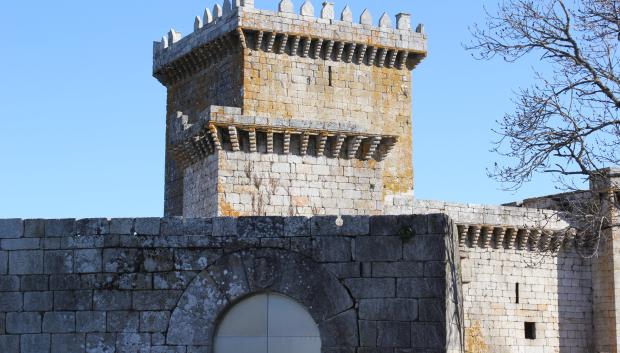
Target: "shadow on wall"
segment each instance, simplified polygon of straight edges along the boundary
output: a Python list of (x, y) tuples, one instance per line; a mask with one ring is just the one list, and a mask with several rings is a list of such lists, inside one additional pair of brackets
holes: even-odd
[(460, 258), (459, 243), (457, 239), (458, 233), (455, 224), (452, 224), (452, 229), (451, 236), (445, 236), (446, 244), (447, 268), (448, 274), (446, 290), (446, 307), (447, 323), (446, 327), (447, 331), (447, 353), (465, 352), (465, 346), (464, 331), (465, 327), (463, 305), (463, 298), (461, 276), (461, 263)]
[[(597, 352), (593, 344), (593, 334), (597, 330), (593, 330), (593, 279), (590, 260), (583, 258), (575, 253), (560, 253), (557, 258), (557, 295), (558, 315), (559, 353), (584, 353)], [(524, 325), (524, 333), (538, 335), (540, 331), (538, 327)]]

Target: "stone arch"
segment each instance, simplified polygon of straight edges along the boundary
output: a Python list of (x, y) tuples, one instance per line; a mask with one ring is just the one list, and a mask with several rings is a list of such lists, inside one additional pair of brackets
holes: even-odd
[(185, 345), (213, 347), (213, 339), (219, 322), (227, 310), (243, 299), (259, 293), (271, 292), (283, 294), (297, 301), (305, 307), (318, 325), (324, 351), (334, 348), (358, 347), (358, 335), (357, 314), (354, 308), (354, 301), (344, 286), (338, 279), (316, 262), (300, 254), (286, 250), (276, 249), (260, 249), (243, 251), (226, 255), (198, 275), (186, 289), (171, 316), (166, 341), (168, 345)]

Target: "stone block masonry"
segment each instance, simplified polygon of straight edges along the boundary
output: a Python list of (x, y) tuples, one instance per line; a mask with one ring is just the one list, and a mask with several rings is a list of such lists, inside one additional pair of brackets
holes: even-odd
[[(305, 306), (319, 326), (324, 353), (394, 352), (417, 352), (428, 353), (458, 351), (459, 339), (449, 327), (461, 327), (453, 308), (459, 305), (450, 294), (458, 278), (450, 259), (459, 258), (454, 252), (455, 227), (447, 217), (440, 215), (423, 216), (375, 217), (359, 216), (342, 218), (342, 224), (336, 216), (306, 218), (300, 217), (179, 218), (56, 220), (0, 220), (0, 352), (72, 353), (77, 352), (212, 352), (213, 336), (222, 313), (239, 300), (255, 293), (274, 292), (288, 296)], [(410, 232), (411, 238), (402, 236), (398, 230)]]
[[(376, 26), (369, 11), (363, 11), (359, 23), (354, 23), (351, 9), (347, 6), (337, 20), (333, 3), (324, 3), (320, 17), (316, 17), (310, 0), (304, 3), (299, 15), (292, 13), (292, 2), (283, 0), (275, 12), (256, 9), (250, 3), (224, 4), (196, 19), (193, 33), (185, 37), (173, 30), (154, 46), (153, 74), (168, 89), (165, 214), (169, 216), (207, 217), (255, 214), (275, 216), (330, 214), (382, 214), (393, 196), (413, 194), (411, 94), (411, 72), (426, 56), (426, 37), (422, 25), (412, 31), (410, 15), (402, 13), (397, 15), (394, 24), (389, 15), (383, 13)], [(322, 206), (321, 195), (278, 194), (272, 204), (257, 213), (247, 203), (237, 202), (239, 194), (247, 201), (248, 192), (224, 192), (215, 185), (224, 185), (219, 179), (226, 178), (229, 186), (247, 190), (255, 187), (244, 178), (228, 178), (244, 170), (233, 169), (238, 152), (248, 155), (245, 160), (260, 162), (276, 156), (282, 167), (275, 172), (292, 181), (300, 174), (286, 171), (298, 156), (306, 156), (307, 165), (317, 170), (330, 168), (324, 157), (338, 159), (338, 166), (354, 166), (356, 182), (336, 181), (363, 194), (357, 205), (342, 207), (343, 212), (332, 212), (336, 209), (330, 199)], [(375, 188), (371, 195), (355, 187)], [(336, 194), (342, 189), (329, 186), (325, 189)], [(305, 199), (296, 201), (286, 200), (300, 196)]]

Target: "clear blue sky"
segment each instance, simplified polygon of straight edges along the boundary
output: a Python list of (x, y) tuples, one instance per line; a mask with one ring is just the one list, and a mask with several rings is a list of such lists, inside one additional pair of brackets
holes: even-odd
[[(68, 1), (23, 1), (4, 2), (0, 17), (2, 40), (0, 64), (0, 217), (78, 217), (162, 216), (163, 211), (165, 90), (151, 75), (152, 43), (173, 27), (186, 34), (193, 30), (193, 17), (214, 4), (196, 0)], [(382, 13), (411, 12), (415, 23), (424, 22), (429, 38), (429, 56), (414, 72), (414, 162), (416, 170), (416, 194), (417, 198), (493, 204), (555, 192), (547, 177), (538, 178), (516, 193), (502, 191), (497, 183), (487, 178), (485, 169), (500, 157), (489, 151), (496, 136), (491, 132), (496, 120), (512, 108), (513, 90), (529, 83), (532, 76), (530, 64), (509, 64), (499, 61), (477, 62), (461, 47), (469, 38), (468, 26), (482, 18), (484, 4), (493, 9), (494, 1), (365, 1), (351, 2), (355, 18), (368, 6), (376, 22)], [(256, 7), (275, 10), (278, 0), (256, 0)], [(339, 13), (346, 3), (337, 0), (336, 7)], [(314, 0), (317, 13), (321, 3)], [(297, 8), (302, 0), (294, 0)]]

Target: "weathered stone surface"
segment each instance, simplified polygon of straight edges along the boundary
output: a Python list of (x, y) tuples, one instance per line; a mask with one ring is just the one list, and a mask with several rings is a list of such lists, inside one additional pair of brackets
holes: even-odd
[(306, 217), (284, 217), (284, 235), (287, 236), (293, 237), (310, 236), (310, 220)]
[(385, 349), (392, 347), (411, 347), (411, 323), (407, 322), (379, 321), (360, 321), (360, 344), (365, 347), (382, 347)]
[(4, 292), (0, 294), (0, 311), (4, 312), (17, 311), (21, 311), (23, 307), (23, 300), (22, 293), (18, 292)]
[(353, 20), (353, 15), (351, 9), (348, 5), (346, 5), (341, 15), (341, 21), (348, 22), (352, 22)]
[[(171, 272), (154, 274), (152, 280), (153, 284), (152, 288), (151, 286), (142, 285), (142, 289), (185, 289), (197, 274), (194, 272), (177, 271), (175, 272)], [(130, 287), (126, 288), (130, 290)]]
[(24, 222), (20, 219), (0, 219), (0, 238), (21, 238), (24, 234)]
[(84, 249), (82, 250), (75, 250), (74, 255), (75, 258), (74, 263), (74, 268), (76, 273), (96, 273), (102, 271), (102, 250), (98, 249)]
[[(35, 353), (48, 352), (50, 351), (51, 337), (49, 334), (30, 334), (26, 335), (22, 335), (20, 342), (20, 353)], [(11, 351), (5, 351), (8, 352), (13, 352)]]
[(142, 252), (137, 249), (103, 249), (103, 264), (105, 272), (119, 272), (117, 273), (136, 272), (139, 270), (143, 257)]
[(88, 290), (73, 290), (69, 291), (58, 291), (54, 292), (54, 310), (62, 310), (66, 311), (71, 310), (89, 310), (92, 308), (93, 296), (92, 291)]
[(107, 313), (107, 332), (138, 332), (140, 323), (140, 315), (138, 312), (126, 311), (113, 311)]
[(173, 312), (171, 316), (166, 342), (173, 345), (208, 345), (215, 331), (215, 320), (220, 312), (225, 309), (228, 302), (224, 295), (220, 292), (217, 286), (210, 277), (205, 274), (200, 274), (190, 285), (181, 298), (176, 308)]
[(428, 216), (429, 230), (429, 234), (435, 234), (435, 235), (439, 234), (440, 235), (449, 234), (451, 231), (450, 227), (454, 226), (451, 221), (449, 216), (445, 214), (432, 214)]
[(284, 236), (285, 226), (283, 217), (240, 217), (237, 221), (238, 236), (243, 237), (257, 238), (266, 237), (280, 237)]
[(116, 344), (118, 350), (122, 352), (134, 353), (143, 352), (148, 348), (150, 352), (150, 335), (141, 333), (121, 333), (117, 335)]
[(340, 263), (328, 263), (323, 265), (326, 269), (340, 279), (349, 278), (355, 278), (361, 276), (361, 264), (356, 262), (344, 262)]
[(142, 264), (142, 271), (149, 272), (160, 272), (169, 271), (174, 268), (174, 253), (172, 249), (146, 249), (142, 252), (144, 260)]
[(322, 343), (324, 347), (337, 347), (356, 346), (358, 342), (358, 338), (357, 315), (355, 310), (349, 310), (324, 321), (319, 325), (319, 329), (323, 338), (323, 342)]
[(402, 251), (403, 245), (401, 239), (398, 237), (392, 236), (388, 237), (373, 236), (369, 237), (360, 237), (355, 240), (355, 261), (397, 261), (402, 259)]
[(132, 306), (134, 310), (148, 311), (155, 310), (173, 310), (183, 291), (171, 290), (154, 290), (152, 291), (139, 291), (133, 292), (133, 304)]
[(336, 235), (340, 234), (340, 226), (338, 226), (336, 222), (339, 218), (336, 216), (317, 216), (310, 218), (311, 232), (312, 236), (323, 236)]
[(81, 333), (106, 332), (106, 312), (100, 311), (81, 311), (76, 313), (76, 331)]
[(134, 227), (134, 218), (115, 218), (110, 220), (110, 234), (123, 235), (129, 235), (133, 233)]
[(373, 321), (359, 320), (359, 335), (360, 345), (363, 347), (375, 347), (377, 344), (377, 321)]
[(24, 334), (41, 333), (41, 326), (42, 318), (40, 313), (36, 312), (11, 312), (6, 314), (6, 332), (12, 334)]
[(26, 274), (43, 274), (43, 251), (37, 250), (24, 250), (22, 251), (13, 251), (9, 253), (9, 274), (23, 275)]
[(41, 219), (28, 219), (24, 221), (24, 237), (32, 237), (39, 238), (45, 236), (45, 220)]
[(360, 319), (369, 320), (381, 320), (388, 321), (392, 320), (403, 321), (415, 321), (418, 317), (418, 301), (414, 299), (365, 299), (360, 300), (359, 309), (359, 315)]
[(18, 276), (0, 276), (0, 292), (7, 291), (19, 291), (20, 289), (20, 281)]
[(160, 235), (160, 230), (161, 218), (137, 218), (134, 222), (134, 232), (138, 235)]
[(143, 332), (152, 332), (150, 333), (165, 332), (167, 329), (168, 324), (170, 317), (170, 312), (166, 311), (161, 311), (159, 312), (142, 312), (140, 315), (140, 331)]
[(85, 334), (52, 334), (52, 348), (51, 352), (54, 353), (79, 352), (83, 352), (85, 349)]
[(100, 311), (121, 310), (126, 310), (131, 309), (132, 303), (132, 292), (130, 291), (104, 290), (94, 291), (93, 304), (94, 302), (94, 310)]
[(354, 279), (348, 279), (344, 281), (344, 283), (350, 291), (353, 297), (357, 299), (377, 298), (396, 297), (396, 280), (392, 278), (356, 278)]
[(219, 218), (213, 219), (213, 236), (220, 236), (218, 237), (227, 236), (237, 236), (237, 219), (230, 217), (221, 217)]
[[(306, 308), (320, 328), (324, 353), (391, 352), (411, 346), (412, 323), (443, 323), (449, 316), (444, 304), (447, 291), (442, 287), (440, 291), (424, 282), (447, 285), (441, 273), (442, 260), (403, 261), (401, 250), (396, 250), (396, 256), (388, 249), (401, 249), (402, 240), (398, 235), (370, 236), (370, 218), (343, 217), (343, 224), (329, 231), (321, 231), (322, 235), (310, 236), (312, 219), (294, 218), (247, 218), (229, 223), (228, 231), (243, 232), (243, 236), (182, 235), (188, 229), (185, 220), (166, 226), (170, 235), (149, 236), (121, 235), (68, 236), (52, 239), (69, 249), (25, 250), (7, 250), (7, 257), (22, 258), (40, 262), (41, 273), (0, 275), (0, 334), (12, 334), (25, 342), (30, 339), (35, 347), (42, 343), (23, 335), (48, 335), (49, 352), (119, 352), (198, 352), (210, 349), (218, 320), (230, 309), (230, 304), (257, 293), (272, 292), (288, 296)], [(318, 217), (315, 226), (323, 221), (335, 223), (336, 218)], [(356, 262), (353, 258), (363, 253), (365, 260)], [(106, 237), (117, 237), (117, 241), (109, 241), (104, 248)], [(116, 227), (127, 229), (129, 222)]]
[(281, 0), (279, 4), (279, 12), (292, 13), (294, 12), (294, 9), (293, 4), (291, 0)]
[(445, 293), (445, 279), (437, 278), (401, 278), (397, 280), (397, 289), (398, 297), (415, 298), (443, 298)]
[(153, 274), (129, 273), (131, 274), (121, 274), (118, 278), (118, 289), (124, 290), (128, 290), (153, 289)]
[(441, 236), (436, 236), (431, 235), (427, 236), (418, 236), (403, 245), (403, 251), (404, 259), (410, 261), (444, 261), (446, 256), (445, 239)]
[(372, 277), (425, 277), (425, 262), (376, 262), (372, 264)]
[(220, 292), (225, 295), (230, 302), (233, 302), (241, 297), (246, 295), (251, 292), (246, 274), (246, 263), (244, 263), (243, 254), (235, 253), (224, 257), (215, 264), (209, 267), (208, 272), (209, 276), (217, 283)]
[(379, 216), (371, 217), (370, 222), (370, 231), (371, 235), (381, 236), (398, 235), (403, 230), (409, 229), (413, 230), (413, 236), (428, 234), (428, 217), (421, 215), (411, 215), (409, 216)]
[(75, 235), (77, 231), (75, 219), (59, 219), (51, 220), (45, 220), (45, 237), (62, 237), (71, 236)]
[(0, 251), (0, 275), (7, 274), (8, 272), (8, 252), (4, 251)]
[(75, 312), (46, 312), (43, 317), (43, 333), (71, 333), (76, 331)]
[(44, 273), (48, 274), (69, 273), (73, 273), (73, 251), (69, 250), (49, 250), (44, 253), (45, 258), (44, 263)]
[(75, 249), (98, 248), (103, 247), (105, 243), (105, 239), (107, 239), (110, 235), (75, 235), (77, 236), (63, 237), (61, 239), (61, 245), (63, 249)]
[(445, 301), (441, 299), (420, 299), (419, 304), (419, 320), (425, 322), (440, 322), (442, 323), (446, 321), (446, 308)]
[(0, 245), (3, 250), (24, 250), (41, 249), (41, 239), (37, 238), (20, 238), (18, 239), (1, 239)]
[(49, 289), (49, 277), (45, 275), (28, 275), (24, 276), (21, 276), (21, 291), (43, 291)]
[(20, 338), (20, 336), (14, 335), (0, 335), (0, 351), (5, 352), (19, 352)]
[(108, 220), (104, 218), (97, 218), (95, 219), (83, 219), (76, 221), (76, 225), (77, 233), (81, 236), (103, 235), (110, 234), (110, 225)]
[(351, 251), (352, 251), (351, 239), (336, 237), (319, 237), (313, 239), (313, 256), (317, 261), (326, 262), (338, 262), (351, 261), (352, 257)]
[(413, 323), (411, 333), (412, 347), (420, 349), (420, 348), (443, 349), (445, 346), (445, 327), (441, 324)]
[(81, 289), (81, 280), (79, 275), (71, 274), (53, 274), (49, 276), (49, 289), (54, 290), (66, 290)]
[(325, 19), (329, 19), (333, 20), (335, 17), (334, 4), (329, 2), (325, 2), (324, 1), (323, 6), (321, 13), (321, 18)]
[(427, 277), (432, 277), (445, 278), (446, 274), (446, 264), (443, 262), (426, 262), (424, 265), (424, 276)]
[(24, 311), (51, 311), (53, 308), (53, 292), (24, 292)]
[(116, 353), (116, 338), (115, 334), (111, 333), (102, 333), (100, 334), (86, 334), (86, 346), (87, 352), (92, 353)]
[(186, 235), (201, 235), (199, 236), (211, 235), (213, 231), (213, 220), (210, 218), (185, 218), (183, 224), (183, 234)]
[(365, 9), (362, 13), (360, 17), (360, 24), (367, 25), (372, 25), (373, 23), (372, 17), (368, 9)]

